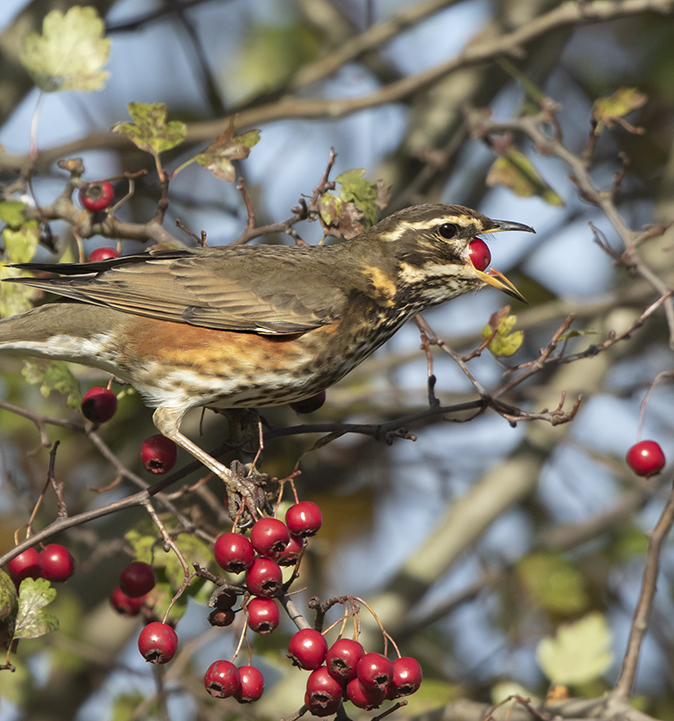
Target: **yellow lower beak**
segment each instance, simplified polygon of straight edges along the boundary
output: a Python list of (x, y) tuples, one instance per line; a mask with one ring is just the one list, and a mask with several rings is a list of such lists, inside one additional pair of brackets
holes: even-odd
[(524, 297), (510, 281), (498, 270), (490, 268), (487, 272), (476, 270), (476, 272), (482, 281), (491, 286), (494, 287), (508, 295), (519, 300), (528, 305), (528, 303)]

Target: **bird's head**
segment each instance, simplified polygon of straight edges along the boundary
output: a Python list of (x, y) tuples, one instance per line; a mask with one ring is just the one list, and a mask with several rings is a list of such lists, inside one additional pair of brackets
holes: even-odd
[(526, 302), (524, 298), (510, 281), (496, 269), (488, 269), (490, 258), (488, 248), (477, 236), (500, 231), (512, 230), (535, 232), (532, 227), (519, 223), (491, 219), (474, 210), (459, 205), (427, 204), (403, 209), (386, 218), (368, 231), (369, 241), (377, 244), (384, 255), (395, 259), (395, 283), (398, 293), (409, 298), (409, 302), (429, 306), (441, 303), (468, 292), (490, 285), (517, 299)]

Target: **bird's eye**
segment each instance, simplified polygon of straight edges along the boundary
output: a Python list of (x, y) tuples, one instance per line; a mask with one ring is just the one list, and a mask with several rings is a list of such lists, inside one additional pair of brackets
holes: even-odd
[(438, 227), (438, 231), (441, 237), (445, 239), (451, 239), (455, 237), (458, 233), (459, 229), (457, 225), (450, 223), (443, 223)]

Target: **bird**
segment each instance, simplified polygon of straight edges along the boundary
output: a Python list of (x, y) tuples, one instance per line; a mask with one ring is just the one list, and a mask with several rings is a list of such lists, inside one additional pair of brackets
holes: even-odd
[[(53, 293), (65, 300), (46, 303), (21, 314), (0, 320), (0, 351), (72, 362), (101, 369), (132, 385), (152, 409), (155, 427), (240, 493), (243, 488), (230, 469), (203, 450), (179, 430), (184, 416), (191, 408), (236, 409), (281, 405), (311, 397), (340, 380), (391, 337), (409, 319), (426, 309), (490, 285), (517, 299), (525, 299), (500, 271), (475, 267), (469, 255), (470, 244), (480, 235), (503, 231), (536, 232), (522, 223), (491, 219), (475, 210), (453, 204), (423, 204), (397, 211), (355, 237), (338, 243), (311, 245), (233, 245), (172, 249), (153, 249), (96, 262), (77, 264), (26, 263), (13, 266), (43, 275), (3, 279)], [(45, 270), (59, 275), (44, 278)]]

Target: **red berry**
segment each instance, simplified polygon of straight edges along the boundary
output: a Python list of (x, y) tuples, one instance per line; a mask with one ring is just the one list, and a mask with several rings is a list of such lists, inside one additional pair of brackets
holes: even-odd
[(288, 404), (297, 414), (309, 414), (319, 409), (324, 405), (326, 398), (326, 390), (322, 390), (314, 395)]
[(59, 544), (49, 544), (40, 552), (40, 556), (42, 568), (42, 577), (51, 582), (64, 582), (72, 575), (75, 569), (75, 560), (68, 550), (63, 546)]
[(211, 664), (204, 677), (204, 684), (207, 691), (210, 695), (216, 698), (225, 698), (233, 696), (239, 688), (241, 683), (240, 673), (236, 666), (229, 661), (223, 660), (219, 660)]
[(372, 652), (363, 655), (358, 662), (356, 668), (357, 677), (366, 688), (379, 688), (385, 691), (393, 676), (393, 666), (391, 661), (386, 657), (378, 653)]
[(31, 578), (36, 579), (42, 576), (40, 553), (34, 548), (29, 548), (18, 555), (7, 563), (7, 569), (10, 575), (17, 585), (26, 578)]
[(393, 675), (390, 688), (394, 688), (397, 696), (406, 696), (415, 693), (419, 688), (421, 684), (423, 676), (421, 666), (417, 660), (411, 657), (401, 657), (393, 661)]
[(93, 422), (98, 423), (102, 423), (111, 419), (114, 415), (117, 409), (117, 398), (109, 389), (102, 387), (92, 387), (84, 396), (81, 405), (81, 410), (84, 417)]
[(287, 510), (285, 520), (287, 526), (292, 534), (303, 538), (314, 535), (320, 528), (322, 524), (322, 514), (320, 508), (316, 503), (309, 501), (303, 501), (292, 506)]
[(106, 181), (99, 181), (88, 183), (80, 189), (79, 194), (80, 201), (85, 208), (92, 212), (98, 212), (104, 210), (110, 203), (114, 195), (114, 189), (110, 182)]
[(346, 688), (346, 696), (356, 707), (368, 710), (375, 709), (386, 699), (386, 690), (381, 688), (375, 687), (370, 688), (363, 685), (359, 678), (355, 677), (348, 682)]
[(270, 559), (258, 557), (254, 561), (252, 565), (248, 570), (246, 576), (246, 584), (250, 592), (256, 596), (271, 597), (277, 595), (280, 591), (282, 587), (282, 572), (278, 564)]
[(253, 525), (250, 534), (250, 540), (256, 552), (262, 556), (272, 558), (283, 552), (290, 540), (290, 533), (287, 526), (281, 521), (275, 518), (262, 518)]
[(120, 587), (125, 594), (132, 598), (139, 598), (144, 596), (152, 590), (156, 583), (156, 576), (154, 570), (149, 564), (135, 560), (120, 573)]
[(487, 245), (484, 241), (478, 238), (474, 238), (469, 244), (468, 253), (470, 260), (475, 268), (480, 271), (484, 271), (490, 265), (491, 259), (491, 254)]
[(233, 573), (240, 573), (248, 569), (252, 566), (255, 556), (254, 550), (250, 541), (244, 536), (240, 534), (231, 532), (220, 535), (216, 540), (214, 547), (214, 556), (217, 563), (226, 571)]
[(297, 631), (291, 638), (288, 647), (288, 656), (294, 665), (307, 670), (313, 670), (322, 665), (325, 659), (327, 650), (327, 644), (324, 638), (319, 631), (308, 628)]
[(296, 564), (304, 548), (304, 542), (302, 538), (291, 534), (289, 543), (285, 548), (282, 553), (274, 556), (274, 560), (281, 566), (290, 566)]
[(144, 467), (147, 471), (156, 474), (163, 474), (169, 472), (175, 464), (177, 459), (177, 447), (174, 441), (160, 434), (155, 434), (144, 441), (141, 450), (141, 460)]
[(323, 710), (333, 706), (342, 699), (343, 691), (343, 684), (331, 676), (325, 666), (321, 666), (312, 671), (307, 681), (306, 692), (306, 696), (310, 700), (307, 704), (310, 709), (317, 708)]
[(264, 689), (264, 681), (262, 673), (256, 667), (247, 665), (239, 667), (240, 681), (240, 687), (234, 694), (234, 698), (240, 703), (249, 703), (257, 701), (262, 696)]
[(334, 642), (326, 654), (326, 665), (331, 675), (338, 680), (347, 681), (355, 677), (357, 663), (364, 654), (363, 646), (359, 642), (352, 639), (341, 638)]
[(261, 634), (266, 634), (271, 632), (280, 624), (280, 613), (278, 605), (274, 599), (268, 598), (255, 597), (247, 604), (248, 620), (248, 625), (252, 630)]
[(120, 587), (116, 587), (113, 591), (110, 597), (110, 602), (113, 607), (120, 615), (132, 617), (138, 615), (145, 601), (145, 595), (138, 598), (133, 598), (124, 593)]
[(178, 644), (178, 638), (176, 632), (170, 625), (159, 622), (152, 622), (143, 628), (140, 633), (138, 641), (138, 647), (141, 654), (147, 661), (156, 664), (164, 664), (168, 662), (172, 659), (176, 652)]
[(657, 442), (649, 440), (644, 440), (633, 445), (628, 451), (626, 457), (627, 463), (637, 475), (647, 477), (658, 474), (664, 468), (666, 461), (664, 454), (660, 446)]
[(101, 247), (92, 251), (88, 258), (88, 262), (98, 262), (113, 258), (119, 257), (120, 253), (116, 249), (109, 247)]
[(324, 717), (332, 715), (338, 711), (341, 702), (341, 698), (329, 704), (324, 708), (317, 704), (312, 703), (312, 700), (309, 694), (305, 692), (304, 703), (312, 715), (319, 717)]

